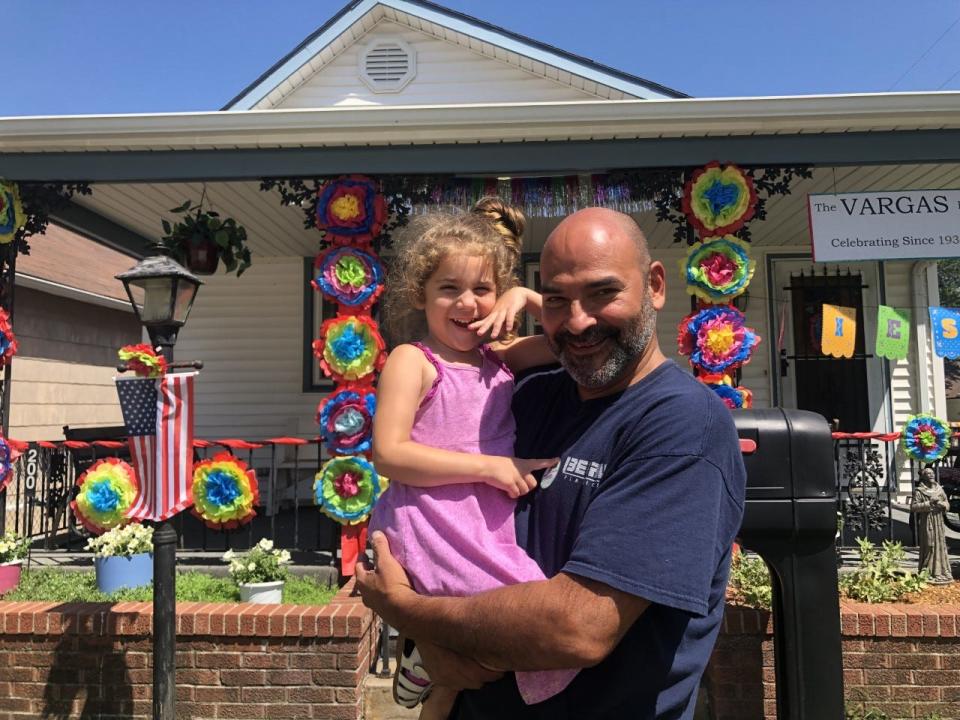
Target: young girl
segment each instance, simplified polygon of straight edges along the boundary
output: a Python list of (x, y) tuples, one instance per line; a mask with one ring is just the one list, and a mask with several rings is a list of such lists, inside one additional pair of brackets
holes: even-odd
[[(374, 510), (371, 527), (385, 532), (392, 552), (405, 569), (415, 589), (423, 594), (455, 596), (474, 594), (508, 584), (545, 579), (538, 566), (515, 541), (514, 500), (536, 487), (533, 471), (555, 466), (557, 459), (520, 459), (513, 457), (515, 426), (511, 411), (514, 372), (555, 361), (542, 337), (520, 338), (508, 343), (482, 344), (482, 334), (511, 331), (516, 313), (523, 308), (539, 316), (541, 296), (516, 285), (514, 271), (519, 254), (524, 216), (495, 199), (483, 199), (471, 216), (430, 215), (411, 231), (393, 262), (384, 309), (384, 326), (393, 341), (419, 338), (419, 342), (398, 345), (390, 354), (379, 380), (374, 430), (374, 458), (377, 469), (392, 482)], [(527, 703), (539, 702), (565, 688), (577, 671), (517, 672), (518, 688)], [(420, 720), (446, 717), (455, 701), (455, 692), (435, 686), (426, 698)], [(428, 681), (410, 672), (394, 678), (395, 699), (412, 708)]]

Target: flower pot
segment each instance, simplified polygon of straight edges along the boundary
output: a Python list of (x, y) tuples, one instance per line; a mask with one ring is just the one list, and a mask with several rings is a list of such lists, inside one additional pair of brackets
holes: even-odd
[(282, 602), (282, 592), (284, 580), (258, 583), (239, 584), (241, 600), (243, 602), (262, 604), (278, 604)]
[(101, 592), (112, 593), (122, 589), (137, 587), (149, 584), (152, 580), (152, 572), (153, 568), (152, 553), (142, 553), (127, 557), (118, 556), (94, 558), (95, 571), (98, 588)]
[(0, 564), (0, 595), (8, 591), (17, 587), (20, 579), (22, 566), (21, 567), (22, 560), (16, 560)]
[(215, 273), (217, 269), (219, 261), (219, 249), (215, 241), (209, 239), (199, 242), (192, 242), (188, 243), (188, 253), (187, 264), (189, 269), (196, 274), (209, 275)]

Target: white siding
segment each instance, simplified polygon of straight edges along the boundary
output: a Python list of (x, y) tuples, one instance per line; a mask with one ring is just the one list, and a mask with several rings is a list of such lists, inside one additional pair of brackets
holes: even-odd
[(319, 395), (302, 392), (303, 258), (256, 258), (252, 267), (241, 277), (219, 273), (206, 279), (198, 294), (193, 310), (176, 346), (176, 357), (180, 360), (202, 360), (205, 364), (197, 383), (195, 432), (198, 437), (208, 439), (232, 437), (252, 440), (285, 435), (316, 436), (313, 418)]
[[(522, 102), (590, 100), (598, 96), (543, 77), (549, 67), (537, 75), (533, 69), (526, 72), (510, 64), (489, 58), (453, 43), (440, 40), (396, 23), (384, 21), (356, 42), (346, 47), (334, 58), (272, 107), (284, 109), (358, 105), (414, 105), (502, 102)], [(390, 36), (405, 40), (416, 52), (417, 68), (416, 77), (399, 93), (374, 93), (361, 81), (358, 70), (358, 59), (368, 42), (379, 36)]]

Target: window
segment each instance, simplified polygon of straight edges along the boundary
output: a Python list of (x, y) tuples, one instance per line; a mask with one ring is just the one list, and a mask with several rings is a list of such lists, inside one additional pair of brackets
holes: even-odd
[(336, 304), (324, 301), (323, 295), (312, 287), (314, 257), (306, 257), (304, 261), (304, 310), (303, 343), (304, 352), (303, 361), (303, 392), (330, 393), (334, 386), (333, 381), (325, 376), (313, 352), (312, 343), (319, 335), (319, 328), (324, 321), (336, 315)]

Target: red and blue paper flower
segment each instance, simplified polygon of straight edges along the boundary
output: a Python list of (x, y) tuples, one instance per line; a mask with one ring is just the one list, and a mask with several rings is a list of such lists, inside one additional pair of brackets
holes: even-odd
[(380, 496), (387, 487), (387, 479), (379, 475), (372, 464), (363, 457), (355, 456), (331, 458), (315, 476), (314, 489), (314, 498), (321, 511), (332, 519), (344, 525), (358, 524), (366, 520)]
[(17, 353), (18, 347), (17, 341), (13, 332), (9, 314), (2, 308), (0, 308), (0, 366), (4, 365)]
[(752, 179), (733, 163), (722, 167), (719, 162), (713, 161), (694, 173), (685, 186), (682, 201), (682, 208), (690, 223), (694, 226), (701, 238), (723, 235), (734, 232), (742, 227), (754, 215), (757, 199)]
[(138, 494), (138, 485), (133, 468), (127, 463), (116, 458), (106, 458), (97, 462), (78, 478), (77, 484), (80, 489), (76, 499), (70, 502), (77, 519), (91, 532), (99, 534), (130, 521), (128, 514)]
[(326, 397), (318, 406), (317, 420), (322, 438), (333, 453), (344, 455), (367, 452), (371, 447), (373, 417), (376, 409), (376, 397), (373, 391), (365, 389), (341, 390)]
[(250, 521), (256, 514), (255, 507), (259, 500), (258, 482), (254, 471), (230, 453), (224, 452), (197, 463), (194, 468), (192, 489), (193, 497), (193, 514), (200, 518), (209, 528), (217, 530), (235, 528)]
[(940, 459), (946, 455), (949, 449), (952, 431), (945, 421), (935, 416), (928, 414), (918, 414), (910, 417), (901, 434), (901, 441), (905, 454), (912, 459), (922, 462), (929, 463)]
[(16, 232), (26, 223), (26, 217), (22, 205), (17, 184), (4, 182), (0, 182), (0, 245), (9, 243), (14, 239)]
[(313, 350), (324, 372), (338, 382), (351, 382), (363, 380), (382, 368), (386, 360), (385, 344), (379, 333), (376, 322), (368, 316), (361, 315), (344, 317), (339, 315), (324, 322), (320, 329), (320, 339), (313, 341)]
[(681, 268), (684, 279), (687, 284), (687, 292), (708, 302), (717, 303), (726, 302), (740, 295), (745, 291), (753, 276), (755, 269), (755, 262), (750, 258), (747, 246), (744, 242), (731, 235), (722, 237), (710, 238), (689, 248), (686, 260), (681, 262)]
[(697, 378), (717, 394), (729, 409), (747, 409), (752, 407), (752, 392), (747, 388), (740, 386), (734, 386), (731, 378), (727, 375), (713, 374), (706, 374)]
[(353, 247), (333, 247), (317, 256), (315, 263), (317, 273), (311, 284), (327, 298), (339, 304), (344, 312), (357, 313), (367, 311), (375, 302), (384, 289), (382, 265), (372, 252), (366, 252)]
[(387, 205), (385, 199), (371, 179), (360, 175), (349, 175), (325, 183), (319, 188), (316, 210), (316, 223), (318, 228), (327, 232), (332, 243), (336, 245), (356, 244), (369, 242), (379, 235), (388, 217)]
[(729, 305), (708, 306), (684, 318), (679, 325), (678, 342), (680, 354), (689, 356), (691, 365), (712, 373), (721, 373), (732, 370), (749, 361), (752, 352), (761, 339), (753, 329), (746, 326), (743, 313)]
[(20, 449), (15, 444), (17, 441), (12, 442), (0, 435), (0, 491), (6, 488), (13, 478), (13, 465), (21, 454)]
[(124, 345), (118, 352), (118, 358), (127, 365), (127, 369), (134, 372), (138, 377), (149, 377), (156, 378), (161, 376), (166, 372), (167, 366), (165, 358), (160, 355), (148, 344)]

